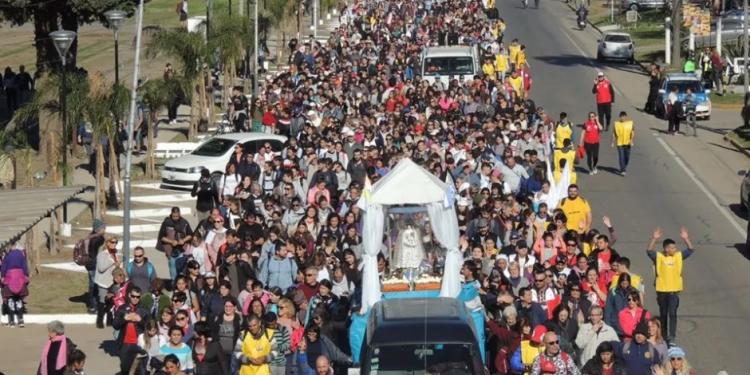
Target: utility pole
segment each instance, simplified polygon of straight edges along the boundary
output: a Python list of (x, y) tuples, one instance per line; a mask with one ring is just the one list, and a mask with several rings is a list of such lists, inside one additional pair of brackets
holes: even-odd
[(666, 17), (665, 22), (665, 64), (670, 66), (671, 62), (671, 44), (670, 46), (671, 38), (671, 27), (672, 27), (671, 23), (672, 21), (670, 17)]
[(258, 39), (258, 0), (254, 0), (254, 37), (253, 60), (252, 64), (253, 68), (253, 99), (257, 98), (258, 92), (259, 69), (258, 64), (258, 48), (259, 44)]
[(720, 56), (722, 55), (722, 34), (723, 26), (722, 15), (724, 7), (724, 0), (721, 0), (719, 7), (717, 24), (716, 29), (716, 47), (717, 51)]
[(128, 132), (128, 147), (126, 151), (126, 158), (124, 180), (124, 192), (123, 223), (123, 261), (126, 268), (130, 260), (130, 235), (131, 183), (132, 144), (133, 140), (133, 130), (135, 118), (137, 92), (140, 64), (140, 54), (142, 35), (142, 31), (144, 0), (141, 0), (138, 4), (137, 10), (136, 31), (136, 46), (134, 60), (133, 84), (131, 94), (130, 108), (127, 126)]
[(318, 17), (318, 0), (312, 0), (313, 2), (313, 35), (314, 39), (317, 39), (318, 33)]
[(681, 55), (681, 35), (682, 13), (681, 6), (682, 8), (682, 1), (676, 0), (674, 3), (674, 7), (672, 11), (672, 66), (678, 68), (682, 68)]
[(748, 81), (748, 22), (748, 0), (743, 0), (743, 64), (744, 86), (744, 92), (746, 96), (749, 91), (750, 85)]

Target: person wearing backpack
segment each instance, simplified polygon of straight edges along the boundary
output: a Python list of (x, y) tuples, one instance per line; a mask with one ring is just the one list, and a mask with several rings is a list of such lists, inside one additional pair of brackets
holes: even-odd
[(285, 291), (294, 285), (298, 269), (297, 265), (292, 258), (288, 257), (290, 245), (282, 240), (278, 239), (275, 245), (275, 254), (260, 265), (259, 278), (262, 283), (268, 288), (276, 286)]
[(88, 275), (88, 293), (87, 308), (89, 314), (97, 314), (97, 304), (98, 290), (97, 285), (94, 280), (96, 275), (96, 260), (99, 250), (104, 243), (106, 230), (106, 225), (101, 219), (94, 219), (92, 225), (92, 232), (77, 242), (74, 247), (74, 262), (86, 268)]
[(24, 314), (24, 300), (29, 294), (28, 287), (29, 279), (29, 275), (26, 252), (24, 248), (17, 244), (4, 255), (1, 262), (2, 266), (0, 269), (0, 285), (2, 288), (2, 293), (3, 309), (8, 316), (8, 326), (14, 327), (17, 323), (19, 327), (24, 327), (23, 312)]
[(625, 363), (628, 374), (651, 374), (651, 370), (653, 366), (662, 364), (662, 359), (655, 347), (647, 340), (648, 336), (648, 329), (647, 320), (641, 320), (636, 327), (633, 333), (633, 340), (627, 340), (621, 344), (617, 344), (619, 350), (615, 351), (620, 359), (621, 357)]

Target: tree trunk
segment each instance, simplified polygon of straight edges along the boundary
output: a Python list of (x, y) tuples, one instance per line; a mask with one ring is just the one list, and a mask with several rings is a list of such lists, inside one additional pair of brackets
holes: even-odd
[(682, 0), (673, 0), (672, 19), (672, 57), (672, 66), (679, 69), (682, 69), (681, 43), (682, 43), (681, 37), (682, 17)]
[[(79, 17), (69, 6), (65, 6), (61, 8), (65, 10), (60, 13), (61, 19), (61, 23), (62, 29), (76, 32), (77, 34), (79, 27)], [(68, 69), (76, 68), (77, 64), (77, 52), (78, 42), (79, 38), (75, 38), (70, 48), (68, 53), (68, 57), (66, 63)]]
[(118, 196), (120, 188), (119, 184), (120, 178), (119, 180), (118, 156), (115, 151), (115, 145), (111, 137), (107, 137), (109, 138), (109, 178), (110, 194), (112, 194), (110, 203), (115, 207), (119, 207)]
[(149, 121), (149, 125), (147, 128), (147, 146), (146, 169), (146, 174), (149, 179), (153, 179), (156, 178), (156, 170), (155, 153), (154, 155), (155, 147), (155, 143), (154, 134), (153, 130), (158, 120), (157, 115), (157, 111), (153, 110), (149, 114), (150, 118)]
[(95, 172), (95, 205), (94, 212), (95, 218), (101, 219), (106, 213), (106, 192), (104, 178), (104, 156), (103, 147), (100, 142), (97, 142), (97, 146), (95, 148), (96, 157)]
[(54, 66), (59, 66), (60, 59), (53, 44), (48, 35), (52, 31), (57, 30), (57, 16), (56, 7), (51, 5), (36, 7), (34, 11), (34, 28), (36, 56), (36, 67), (41, 71), (49, 71)]
[[(193, 95), (191, 95), (190, 121), (187, 137), (189, 141), (193, 141), (195, 138), (195, 131), (197, 128), (197, 124), (201, 117), (200, 113), (201, 109), (199, 104), (200, 100), (199, 95), (195, 94), (196, 89), (194, 84), (191, 84), (191, 88), (193, 91)], [(196, 111), (198, 113), (196, 116)]]
[(47, 158), (47, 165), (49, 169), (53, 181), (55, 185), (59, 185), (61, 183), (60, 164), (60, 156), (59, 149), (57, 141), (58, 139), (56, 132), (51, 131), (47, 131), (46, 152)]

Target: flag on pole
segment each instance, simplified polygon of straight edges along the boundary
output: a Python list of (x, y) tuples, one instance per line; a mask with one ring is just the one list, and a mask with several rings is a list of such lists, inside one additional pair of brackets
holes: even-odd
[(371, 200), (372, 186), (371, 182), (368, 176), (366, 176), (364, 186), (362, 190), (362, 195), (358, 201), (357, 205), (361, 210), (366, 211), (367, 206)]

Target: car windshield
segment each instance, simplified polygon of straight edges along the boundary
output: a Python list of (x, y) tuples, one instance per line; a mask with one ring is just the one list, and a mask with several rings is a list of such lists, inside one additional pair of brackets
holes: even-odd
[(209, 157), (223, 156), (231, 147), (237, 143), (236, 141), (227, 139), (219, 138), (214, 138), (196, 148), (191, 154), (199, 156), (211, 156)]
[(701, 93), (704, 91), (699, 81), (689, 80), (685, 81), (668, 81), (667, 86), (666, 92), (672, 92), (673, 88), (677, 87), (678, 93), (685, 93), (688, 88), (692, 89), (692, 93)]
[(626, 35), (606, 35), (604, 39), (605, 42), (616, 43), (629, 43), (630, 41), (630, 37)]
[(474, 74), (473, 63), (472, 57), (429, 57), (425, 59), (423, 66), (424, 76), (445, 75), (470, 75)]
[(374, 347), (370, 364), (370, 372), (382, 375), (395, 375), (436, 373), (445, 374), (471, 374), (475, 373), (472, 362), (472, 344), (429, 344), (405, 344), (381, 346)]

